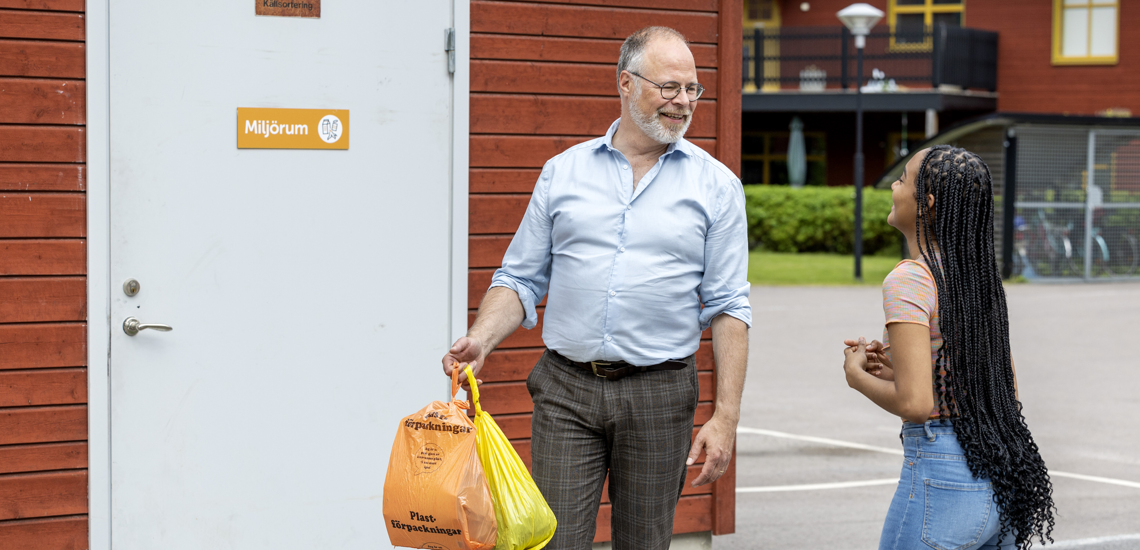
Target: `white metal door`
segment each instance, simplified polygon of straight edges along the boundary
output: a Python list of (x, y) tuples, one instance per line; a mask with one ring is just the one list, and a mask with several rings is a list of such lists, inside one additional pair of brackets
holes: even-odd
[[(208, 549), (379, 548), (388, 544), (381, 513), (383, 480), (397, 420), (443, 394), (438, 362), (450, 343), (451, 313), (449, 309), (452, 101), (443, 30), (453, 25), (451, 0), (326, 0), (320, 19), (255, 16), (252, 0), (110, 1), (111, 527), (113, 549)], [(351, 118), (349, 151), (236, 149), (237, 107), (349, 109)], [(122, 322), (126, 317), (173, 326), (173, 332), (123, 333)], [(132, 298), (120, 286), (130, 278), (140, 281), (140, 291)]]

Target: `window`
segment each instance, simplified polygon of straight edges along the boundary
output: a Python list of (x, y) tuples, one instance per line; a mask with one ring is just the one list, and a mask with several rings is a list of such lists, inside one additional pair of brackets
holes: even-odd
[(1053, 63), (1058, 65), (1075, 64), (1116, 64), (1118, 60), (1118, 22), (1119, 0), (1054, 0)]
[(776, 18), (777, 8), (775, 0), (745, 0), (746, 10), (746, 19), (750, 21), (770, 21)]
[(891, 45), (892, 49), (906, 49), (929, 50), (932, 46), (932, 38), (926, 33), (927, 29), (939, 24), (950, 26), (962, 26), (964, 15), (964, 0), (890, 0), (889, 6), (888, 23), (893, 35)]
[[(752, 60), (758, 49), (754, 43), (757, 30), (770, 35), (781, 27), (781, 18), (779, 4), (774, 0), (744, 0), (743, 39), (744, 54), (747, 59), (743, 67), (745, 81), (743, 92), (752, 93), (759, 91), (777, 91), (780, 87), (779, 81), (756, 82), (756, 67)], [(762, 39), (764, 57), (771, 58), (779, 56), (779, 40), (777, 35)], [(780, 63), (778, 59), (768, 59), (762, 63), (762, 74), (772, 77), (780, 75)]]
[[(790, 132), (745, 132), (742, 141), (742, 183), (747, 184), (763, 184), (788, 185), (787, 152)], [(824, 132), (804, 132), (804, 136), (807, 167), (805, 185), (827, 185), (826, 156), (826, 137)]]

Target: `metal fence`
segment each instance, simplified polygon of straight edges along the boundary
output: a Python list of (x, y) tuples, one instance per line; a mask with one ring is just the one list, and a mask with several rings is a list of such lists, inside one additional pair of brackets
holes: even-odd
[[(875, 68), (900, 85), (935, 89), (946, 84), (967, 89), (997, 90), (997, 33), (975, 29), (938, 25), (921, 31), (893, 32), (882, 30), (872, 32), (867, 38), (864, 54), (865, 68), (864, 79), (870, 78)], [(852, 35), (845, 27), (785, 27), (776, 29), (756, 29), (750, 34), (745, 32), (743, 83), (746, 91), (774, 91), (784, 89), (815, 91), (831, 88), (845, 89), (855, 85), (856, 51)]]
[(1014, 217), (1003, 225), (1013, 230), (1011, 274), (1033, 279), (1080, 280), (1140, 279), (1140, 130), (1114, 130), (1061, 127), (1021, 127), (1010, 130), (1007, 140), (1007, 156), (1016, 157), (1015, 175), (1003, 191), (1014, 191)]

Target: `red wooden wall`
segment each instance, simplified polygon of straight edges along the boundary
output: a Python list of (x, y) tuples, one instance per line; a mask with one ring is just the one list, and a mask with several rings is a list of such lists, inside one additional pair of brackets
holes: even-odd
[(85, 72), (85, 33), (84, 0), (0, 0), (0, 547), (6, 550), (87, 549), (87, 412), (86, 329)]
[[(621, 41), (635, 30), (652, 25), (673, 26), (690, 40), (701, 82), (707, 87), (686, 137), (739, 173), (740, 127), (741, 1), (724, 0), (556, 0), (504, 1), (472, 0), (471, 23), (469, 322), (474, 320), (476, 309), (523, 215), (543, 163), (570, 146), (603, 135), (620, 113), (615, 71)], [(538, 326), (530, 331), (519, 329), (490, 356), (481, 375), (484, 406), (491, 413), (529, 465), (531, 401), (524, 380), (543, 351), (541, 306)], [(685, 489), (676, 516), (675, 533), (710, 531), (721, 535), (734, 532), (735, 461), (729, 472), (716, 485)], [(704, 341), (698, 354), (700, 397), (696, 423), (701, 426), (713, 413), (715, 390), (711, 342)], [(608, 497), (603, 497), (596, 542), (610, 540)], [(699, 473), (700, 463), (689, 469), (690, 481)]]
[(1119, 62), (1115, 65), (1078, 65), (1054, 66), (1051, 60), (1053, 3), (1033, 0), (1004, 0), (1000, 2), (970, 2), (966, 8), (966, 26), (999, 32), (998, 83), (998, 107), (999, 111), (1091, 115), (1110, 108), (1127, 108), (1136, 116), (1140, 116), (1140, 43), (1140, 34), (1130, 31), (1140, 25), (1140, 3), (1125, 1), (1119, 2)]

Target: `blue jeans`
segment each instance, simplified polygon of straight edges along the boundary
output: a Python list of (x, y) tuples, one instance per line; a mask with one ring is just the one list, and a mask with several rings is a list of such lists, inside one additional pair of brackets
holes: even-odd
[(910, 550), (929, 547), (937, 550), (1014, 549), (1014, 536), (1008, 533), (1002, 541), (1000, 535), (1001, 523), (990, 480), (975, 478), (969, 469), (963, 452), (949, 420), (933, 420), (924, 424), (904, 423), (901, 434), (904, 450), (904, 461), (898, 488), (888, 510), (879, 545), (879, 550)]

